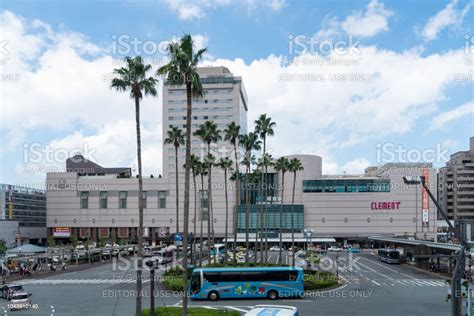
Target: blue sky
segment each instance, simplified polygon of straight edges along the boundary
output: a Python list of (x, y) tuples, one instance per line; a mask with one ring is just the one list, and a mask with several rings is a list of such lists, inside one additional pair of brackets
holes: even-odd
[[(59, 1), (2, 1), (1, 14), (2, 27), (1, 40), (9, 54), (2, 55), (2, 81), (1, 164), (0, 183), (43, 183), (46, 171), (63, 166), (62, 157), (46, 158), (32, 159), (31, 148), (54, 149), (56, 154), (70, 153), (87, 145), (94, 149), (92, 154), (97, 162), (106, 165), (134, 165), (133, 110), (128, 97), (111, 92), (102, 77), (107, 76), (115, 66), (113, 59), (123, 55), (111, 53), (114, 35), (161, 43), (186, 33), (194, 34), (197, 46), (210, 49), (203, 64), (227, 66), (235, 74), (243, 77), (249, 96), (249, 123), (264, 111), (277, 122), (276, 135), (268, 143), (275, 156), (294, 153), (309, 153), (322, 155), (325, 173), (359, 173), (367, 166), (390, 162), (386, 155), (380, 160), (380, 146), (412, 151), (413, 157), (396, 156), (404, 161), (418, 162), (417, 153), (438, 152), (432, 160), (437, 167), (443, 165), (447, 153), (467, 149), (469, 136), (474, 136), (473, 91), (473, 52), (465, 49), (465, 35), (472, 35), (473, 1), (292, 1), (286, 0), (106, 1), (70, 1), (65, 5)], [(143, 102), (144, 121), (145, 173), (159, 173), (161, 168), (161, 102), (159, 98)], [(360, 55), (336, 54), (332, 50), (325, 55), (319, 50), (298, 55), (289, 51), (289, 35), (331, 44), (341, 40), (345, 49), (360, 48)], [(355, 66), (304, 66), (305, 61), (319, 60), (323, 57), (338, 60), (344, 59), (356, 62)], [(326, 81), (294, 79), (304, 74), (316, 75)], [(356, 79), (335, 82), (334, 76), (342, 74)], [(162, 59), (164, 55), (157, 53), (143, 56), (151, 60)], [(294, 78), (280, 81), (281, 75)]]

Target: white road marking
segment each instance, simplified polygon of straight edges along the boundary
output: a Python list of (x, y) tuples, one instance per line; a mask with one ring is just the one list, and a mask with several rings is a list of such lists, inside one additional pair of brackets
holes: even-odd
[(379, 286), (382, 285), (377, 282), (373, 280), (370, 281)]
[(394, 279), (386, 275), (371, 268), (359, 262), (356, 264), (358, 264), (366, 268), (374, 273), (384, 276), (386, 278), (391, 279), (389, 280), (394, 280)]

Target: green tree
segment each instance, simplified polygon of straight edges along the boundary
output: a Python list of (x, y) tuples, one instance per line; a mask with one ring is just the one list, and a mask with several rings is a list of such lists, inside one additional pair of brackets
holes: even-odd
[(293, 178), (292, 199), (291, 219), (291, 223), (292, 245), (292, 266), (295, 266), (295, 254), (294, 247), (295, 249), (294, 234), (294, 213), (295, 195), (295, 191), (297, 172), (300, 171), (304, 170), (304, 168), (300, 160), (296, 158), (292, 158), (289, 162), (288, 167), (288, 171), (293, 173)]
[(173, 126), (170, 130), (167, 131), (167, 136), (164, 141), (165, 144), (173, 145), (175, 150), (175, 179), (176, 201), (176, 232), (179, 233), (179, 185), (178, 180), (179, 182), (178, 163), (178, 151), (180, 146), (185, 144), (185, 136), (182, 130), (177, 127)]
[(228, 251), (228, 220), (229, 222), (228, 215), (228, 198), (227, 183), (227, 179), (228, 171), (232, 172), (232, 164), (233, 164), (232, 160), (227, 157), (220, 159), (217, 164), (220, 169), (224, 170), (224, 187), (226, 211), (225, 216), (225, 239), (224, 237), (225, 243), (225, 254), (224, 258), (226, 264), (227, 263)]
[[(230, 122), (224, 130), (224, 140), (228, 142), (233, 146), (235, 163), (235, 172), (238, 173), (239, 171), (238, 145), (240, 133), (240, 126), (234, 122)], [(236, 176), (235, 179), (235, 204), (233, 214), (233, 231), (234, 237), (233, 256), (234, 264), (237, 261), (236, 256), (237, 241), (238, 229), (238, 217), (237, 210), (240, 203), (240, 177)]]
[(218, 129), (217, 124), (213, 121), (205, 121), (204, 123), (200, 124), (198, 128), (193, 134), (198, 137), (207, 145), (207, 149), (206, 164), (208, 167), (208, 195), (210, 211), (210, 215), (209, 222), (211, 226), (211, 235), (209, 236), (211, 241), (211, 245), (214, 245), (214, 237), (213, 214), (212, 187), (212, 168), (214, 165), (215, 159), (211, 153), (211, 145), (221, 140), (220, 132)]
[[(166, 77), (165, 84), (170, 85), (184, 85), (186, 88), (187, 104), (186, 127), (186, 161), (185, 176), (183, 217), (184, 223), (183, 231), (184, 235), (183, 242), (183, 249), (187, 249), (188, 243), (189, 200), (190, 188), (191, 154), (191, 133), (192, 103), (193, 97), (202, 97), (204, 93), (203, 89), (197, 69), (197, 64), (202, 58), (207, 49), (206, 48), (195, 51), (194, 47), (194, 43), (191, 35), (186, 34), (177, 42), (170, 43), (168, 47), (169, 62), (158, 69), (157, 74), (162, 75)], [(187, 285), (188, 279), (188, 259), (186, 254), (183, 259), (183, 290), (184, 294), (183, 301), (183, 315), (187, 315), (188, 297)]]
[(246, 168), (245, 184), (246, 184), (245, 190), (246, 194), (246, 210), (245, 235), (247, 252), (246, 253), (246, 262), (250, 261), (249, 260), (249, 230), (250, 208), (250, 189), (249, 176), (251, 171), (251, 167), (255, 164), (256, 160), (255, 156), (252, 153), (253, 150), (260, 150), (261, 146), (261, 142), (258, 138), (257, 134), (253, 132), (248, 133), (240, 136), (239, 143), (243, 147), (244, 151), (244, 156), (241, 164), (245, 166)]
[(282, 260), (282, 253), (283, 243), (282, 239), (283, 229), (282, 231), (283, 223), (283, 213), (284, 191), (284, 184), (285, 174), (288, 170), (289, 160), (285, 157), (279, 157), (281, 158), (277, 159), (274, 166), (277, 171), (281, 173), (282, 177), (281, 184), (281, 195), (280, 216), (279, 247), (280, 248), (279, 253), (279, 264), (281, 264)]
[[(157, 80), (151, 76), (147, 78), (147, 74), (151, 69), (151, 65), (145, 64), (140, 56), (133, 57), (126, 57), (126, 66), (114, 70), (114, 74), (118, 76), (113, 78), (111, 84), (111, 88), (115, 89), (120, 92), (130, 91), (130, 97), (134, 99), (135, 107), (136, 132), (137, 144), (138, 178), (138, 189), (139, 197), (143, 196), (142, 160), (141, 155), (140, 113), (140, 102), (144, 95), (157, 96), (157, 91), (155, 87)], [(136, 315), (140, 316), (142, 312), (142, 270), (143, 262), (142, 258), (143, 246), (143, 201), (139, 198), (139, 216), (138, 239), (137, 285), (136, 306)]]
[[(274, 136), (274, 127), (276, 127), (276, 123), (271, 120), (271, 118), (266, 116), (266, 114), (261, 114), (257, 120), (255, 120), (255, 131), (263, 141), (262, 156), (266, 155), (266, 144), (267, 136)], [(263, 164), (264, 169), (262, 173), (262, 186), (265, 186), (265, 189), (263, 193), (265, 201), (264, 203), (265, 209), (265, 214), (266, 222), (268, 222), (268, 206), (267, 201), (268, 189), (268, 185), (267, 181), (268, 177), (268, 164)], [(265, 237), (261, 237), (265, 239), (264, 254), (264, 259), (266, 263), (268, 256), (267, 247), (268, 249), (268, 237), (267, 239), (268, 229), (267, 224), (265, 224)]]

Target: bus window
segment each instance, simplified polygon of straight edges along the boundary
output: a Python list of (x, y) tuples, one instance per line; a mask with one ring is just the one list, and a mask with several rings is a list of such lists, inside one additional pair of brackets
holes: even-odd
[(222, 272), (220, 278), (220, 282), (241, 282), (241, 273), (239, 272)]
[(242, 281), (245, 282), (262, 281), (262, 274), (263, 273), (255, 271), (257, 272), (246, 272), (242, 273)]
[(214, 272), (205, 272), (204, 274), (204, 278), (206, 282), (214, 283), (215, 282), (219, 282), (220, 280), (220, 273)]

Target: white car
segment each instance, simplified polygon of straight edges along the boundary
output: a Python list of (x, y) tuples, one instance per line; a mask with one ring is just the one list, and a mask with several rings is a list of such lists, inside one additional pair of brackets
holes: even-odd
[(273, 316), (299, 316), (298, 311), (296, 307), (289, 306), (269, 305), (255, 305), (251, 310), (247, 312), (244, 316), (270, 315)]
[(331, 247), (326, 251), (331, 252), (339, 252), (343, 251), (343, 249), (339, 247)]
[(274, 246), (270, 248), (270, 251), (280, 251), (280, 247), (278, 246)]
[(31, 301), (29, 297), (32, 295), (24, 291), (20, 291), (22, 292), (16, 292), (12, 294), (10, 302), (8, 304), (9, 309), (13, 311), (14, 310), (16, 310), (27, 309), (31, 307)]

